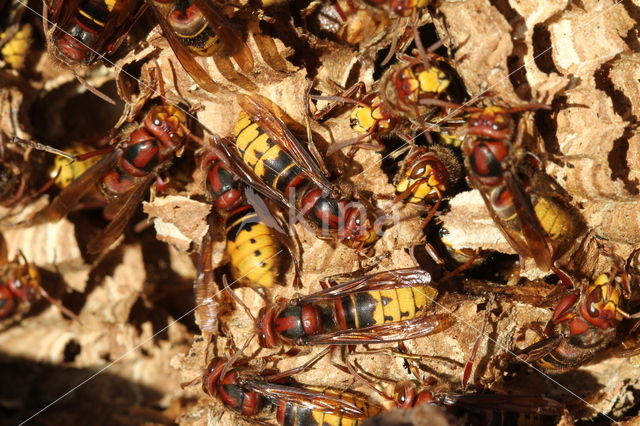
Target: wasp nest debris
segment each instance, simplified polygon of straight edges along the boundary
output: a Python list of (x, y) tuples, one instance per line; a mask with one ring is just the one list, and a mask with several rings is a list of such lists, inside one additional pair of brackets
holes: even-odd
[(637, 119), (640, 110), (639, 3), (635, 1), (442, 0), (405, 2), (356, 0), (206, 2), (202, 1), (54, 0), (41, 3), (0, 0), (0, 272), (0, 356), (5, 367), (0, 415), (4, 423), (63, 423), (221, 425), (252, 424), (478, 425), (499, 417), (509, 424), (528, 418), (536, 424), (633, 424), (638, 421), (638, 287), (640, 283), (640, 149)]

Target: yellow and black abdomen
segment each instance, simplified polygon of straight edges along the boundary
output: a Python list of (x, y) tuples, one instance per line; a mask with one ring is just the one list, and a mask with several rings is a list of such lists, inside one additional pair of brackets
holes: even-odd
[(237, 147), (241, 154), (243, 161), (251, 167), (256, 175), (267, 185), (285, 195), (306, 181), (306, 177), (301, 169), (287, 153), (279, 146), (255, 123), (249, 117), (246, 113), (241, 113), (236, 125), (234, 132)]
[(567, 238), (574, 234), (574, 221), (569, 211), (565, 208), (549, 198), (543, 197), (535, 197), (534, 202), (534, 210), (539, 222), (549, 239), (553, 241)]
[(360, 329), (376, 325), (407, 320), (410, 320), (421, 314), (422, 310), (430, 304), (437, 294), (436, 290), (428, 286), (414, 286), (362, 292), (339, 298), (335, 303), (337, 322), (341, 329)]
[[(59, 156), (55, 158), (54, 163), (49, 172), (50, 177), (54, 180), (55, 185), (62, 189), (66, 188), (68, 186), (76, 179), (101, 160), (102, 156), (97, 155), (85, 159), (81, 161), (72, 161), (67, 158)], [(96, 150), (86, 146), (76, 146), (66, 150), (66, 152), (74, 156), (79, 156)]]
[(196, 5), (186, 2), (175, 2), (175, 8), (168, 14), (167, 20), (175, 32), (179, 39), (189, 50), (193, 54), (199, 56), (212, 56), (220, 47), (220, 39), (214, 31), (200, 9)]
[(279, 271), (280, 247), (273, 235), (271, 229), (261, 221), (254, 209), (248, 205), (243, 205), (230, 213), (226, 220), (226, 230), (227, 244), (226, 248), (234, 274), (234, 278), (251, 286), (271, 287), (275, 285)]
[(90, 0), (82, 3), (81, 7), (77, 10), (76, 19), (76, 25), (79, 25), (91, 34), (97, 33), (103, 29), (113, 7), (113, 3), (105, 2), (101, 0)]
[(287, 426), (359, 426), (365, 419), (379, 414), (382, 410), (379, 406), (369, 402), (362, 396), (353, 392), (336, 390), (310, 386), (305, 388), (309, 391), (321, 393), (350, 403), (358, 408), (363, 412), (363, 416), (356, 418), (312, 409), (304, 405), (281, 401), (278, 405), (277, 412), (277, 420), (280, 425)]

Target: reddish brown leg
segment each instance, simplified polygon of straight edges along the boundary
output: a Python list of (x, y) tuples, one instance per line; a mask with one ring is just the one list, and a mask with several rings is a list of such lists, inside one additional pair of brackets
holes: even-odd
[(53, 305), (57, 307), (62, 313), (71, 319), (81, 324), (76, 314), (71, 311), (62, 305), (60, 301), (51, 297), (47, 291), (43, 287), (39, 286), (39, 293), (47, 300)]
[(456, 268), (454, 271), (450, 272), (443, 277), (442, 280), (447, 280), (461, 273), (471, 267), (475, 261), (479, 256), (481, 252), (481, 249), (477, 249), (472, 257), (463, 264)]
[(313, 367), (313, 365), (326, 355), (331, 351), (331, 347), (327, 347), (322, 351), (302, 365), (289, 370), (284, 371), (270, 376), (265, 377), (265, 380), (275, 382), (283, 378), (302, 373)]
[[(358, 104), (365, 107), (368, 106), (360, 102), (360, 99), (364, 93), (365, 89), (365, 84), (362, 82), (358, 82), (345, 90), (340, 95), (332, 96), (319, 96), (310, 94), (311, 86), (309, 86), (306, 96), (307, 100), (307, 114), (315, 120), (320, 121), (327, 115), (340, 105), (346, 103)], [(326, 106), (320, 110), (312, 113), (309, 108), (311, 99), (332, 101), (332, 103)]]
[(485, 314), (483, 323), (482, 328), (478, 337), (475, 342), (473, 347), (472, 352), (465, 366), (463, 374), (462, 383), (462, 391), (466, 392), (468, 384), (473, 372), (473, 365), (475, 361), (480, 344), (481, 340), (485, 334), (486, 328), (490, 318), (492, 305), (495, 298), (495, 294), (491, 294), (488, 299), (485, 310)]

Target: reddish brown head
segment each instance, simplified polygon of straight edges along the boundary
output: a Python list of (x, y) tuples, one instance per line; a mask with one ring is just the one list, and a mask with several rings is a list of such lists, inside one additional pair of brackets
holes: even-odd
[(243, 378), (239, 377), (237, 371), (233, 369), (227, 369), (228, 365), (228, 360), (221, 358), (214, 358), (211, 362), (203, 377), (203, 390), (211, 396), (215, 396), (226, 406), (246, 416), (252, 416), (260, 413), (263, 407), (268, 403), (260, 393), (246, 389), (243, 384)]
[(144, 125), (148, 131), (161, 141), (165, 147), (172, 148), (179, 148), (184, 144), (186, 135), (185, 128), (187, 120), (187, 116), (182, 110), (170, 105), (154, 106), (146, 115), (144, 121)]
[(510, 114), (504, 108), (492, 106), (484, 109), (482, 111), (470, 114), (467, 123), (467, 134), (486, 139), (509, 140), (513, 132), (514, 124)]
[(358, 207), (349, 206), (342, 208), (347, 203), (341, 202), (341, 210), (344, 215), (344, 222), (342, 227), (339, 231), (338, 236), (343, 243), (348, 246), (354, 248), (362, 248), (370, 246), (378, 240), (379, 236), (368, 217), (362, 206)]
[(602, 329), (615, 328), (622, 318), (620, 313), (618, 307), (621, 302), (621, 290), (615, 279), (610, 279), (609, 275), (601, 273), (587, 289), (583, 298), (581, 299), (579, 308), (581, 316), (593, 326)]

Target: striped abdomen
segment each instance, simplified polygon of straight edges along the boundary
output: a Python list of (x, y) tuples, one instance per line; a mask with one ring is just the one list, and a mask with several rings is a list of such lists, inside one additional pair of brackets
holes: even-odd
[(422, 310), (430, 304), (437, 294), (436, 290), (428, 286), (416, 286), (414, 287), (404, 287), (393, 289), (362, 292), (343, 297), (335, 301), (336, 316), (340, 329), (360, 329), (376, 325), (413, 319), (420, 314)]
[(248, 205), (243, 205), (230, 213), (226, 220), (226, 230), (227, 244), (226, 248), (233, 270), (235, 279), (245, 282), (249, 285), (256, 285), (264, 287), (273, 287), (277, 280), (279, 265), (279, 253), (281, 249), (274, 237), (270, 228), (262, 222), (253, 208)]
[(562, 341), (554, 350), (535, 362), (535, 365), (546, 372), (558, 373), (578, 367), (590, 360), (595, 355), (596, 349), (586, 348), (578, 346), (572, 343), (568, 339)]
[(236, 144), (241, 154), (243, 161), (252, 168), (254, 172), (265, 184), (287, 196), (296, 188), (306, 182), (307, 178), (288, 153), (281, 149), (256, 123), (252, 122), (248, 115), (243, 112), (237, 121), (234, 132)]
[(569, 210), (557, 203), (553, 199), (539, 196), (534, 198), (534, 211), (547, 237), (553, 241), (566, 239), (575, 232), (575, 222)]
[(172, 5), (173, 7), (167, 16), (167, 21), (171, 26), (179, 39), (189, 50), (193, 54), (199, 56), (212, 56), (220, 47), (220, 39), (210, 26), (208, 21), (199, 8), (195, 5), (188, 1), (177, 1)]
[[(55, 42), (57, 48), (67, 58), (80, 63), (91, 63), (91, 58), (95, 56), (95, 44), (98, 34), (102, 31), (114, 5), (113, 3), (108, 3), (102, 0), (85, 0), (77, 10), (72, 23), (68, 28), (63, 28), (64, 32)], [(108, 52), (97, 52), (100, 53), (110, 53)]]
[[(50, 170), (49, 176), (54, 180), (55, 185), (62, 189), (66, 188), (68, 186), (76, 179), (86, 172), (90, 168), (94, 165), (99, 162), (102, 157), (103, 156), (98, 155), (92, 156), (80, 161), (73, 161), (67, 158), (59, 156), (54, 159), (54, 163)], [(75, 156), (80, 156), (96, 150), (88, 146), (76, 146), (68, 149), (65, 151), (68, 153)]]
[(367, 418), (377, 415), (382, 409), (378, 406), (370, 403), (361, 396), (350, 392), (309, 386), (305, 388), (316, 393), (317, 392), (349, 402), (358, 407), (364, 414), (363, 418), (353, 418), (312, 409), (301, 404), (291, 403), (280, 401), (277, 408), (277, 418), (278, 424), (285, 426), (356, 426), (361, 424)]

